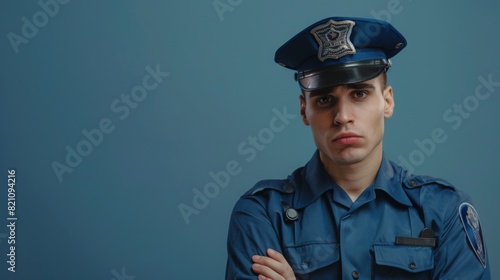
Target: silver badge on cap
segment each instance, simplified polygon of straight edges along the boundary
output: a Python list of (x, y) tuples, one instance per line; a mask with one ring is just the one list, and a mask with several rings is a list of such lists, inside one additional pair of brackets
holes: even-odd
[(355, 23), (355, 22), (349, 20), (339, 21), (330, 20), (326, 23), (315, 27), (311, 31), (319, 45), (318, 53), (318, 57), (321, 62), (327, 59), (337, 59), (350, 54), (355, 54), (356, 50), (350, 40), (350, 36)]

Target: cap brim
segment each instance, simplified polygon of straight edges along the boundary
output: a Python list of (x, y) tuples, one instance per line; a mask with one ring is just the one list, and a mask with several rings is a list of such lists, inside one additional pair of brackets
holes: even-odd
[(376, 77), (390, 66), (387, 65), (376, 65), (371, 66), (360, 66), (336, 68), (326, 69), (315, 74), (309, 74), (297, 80), (302, 90), (309, 91), (317, 90), (341, 85), (357, 83), (372, 79)]

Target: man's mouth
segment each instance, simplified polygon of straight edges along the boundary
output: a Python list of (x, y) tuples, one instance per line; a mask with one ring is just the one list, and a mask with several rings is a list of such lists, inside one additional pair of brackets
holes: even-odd
[(354, 133), (348, 132), (344, 133), (337, 134), (333, 141), (334, 143), (345, 144), (354, 144), (358, 143), (361, 139), (362, 137)]

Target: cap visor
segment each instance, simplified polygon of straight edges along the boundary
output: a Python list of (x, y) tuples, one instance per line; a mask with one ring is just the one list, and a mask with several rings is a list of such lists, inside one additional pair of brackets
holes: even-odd
[(306, 91), (312, 91), (341, 85), (357, 83), (372, 79), (376, 77), (387, 68), (387, 65), (378, 65), (376, 66), (365, 66), (342, 68), (327, 69), (303, 78), (298, 81), (301, 88)]

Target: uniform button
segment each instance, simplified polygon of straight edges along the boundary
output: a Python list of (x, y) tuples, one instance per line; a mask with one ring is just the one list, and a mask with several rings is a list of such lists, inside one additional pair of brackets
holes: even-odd
[(288, 221), (294, 221), (298, 219), (298, 214), (297, 210), (296, 210), (292, 208), (288, 208), (285, 213), (285, 216)]
[(401, 48), (404, 44), (400, 42), (401, 43), (399, 43), (395, 45), (395, 49), (397, 49)]
[(410, 262), (412, 263), (408, 263), (410, 264), (408, 265), (411, 270), (415, 270), (416, 268), (416, 264), (414, 262)]
[(360, 275), (361, 274), (357, 271), (353, 271), (352, 274), (353, 279), (359, 279)]
[(417, 181), (412, 179), (412, 180), (409, 181), (409, 185), (412, 187), (416, 186), (417, 185)]

